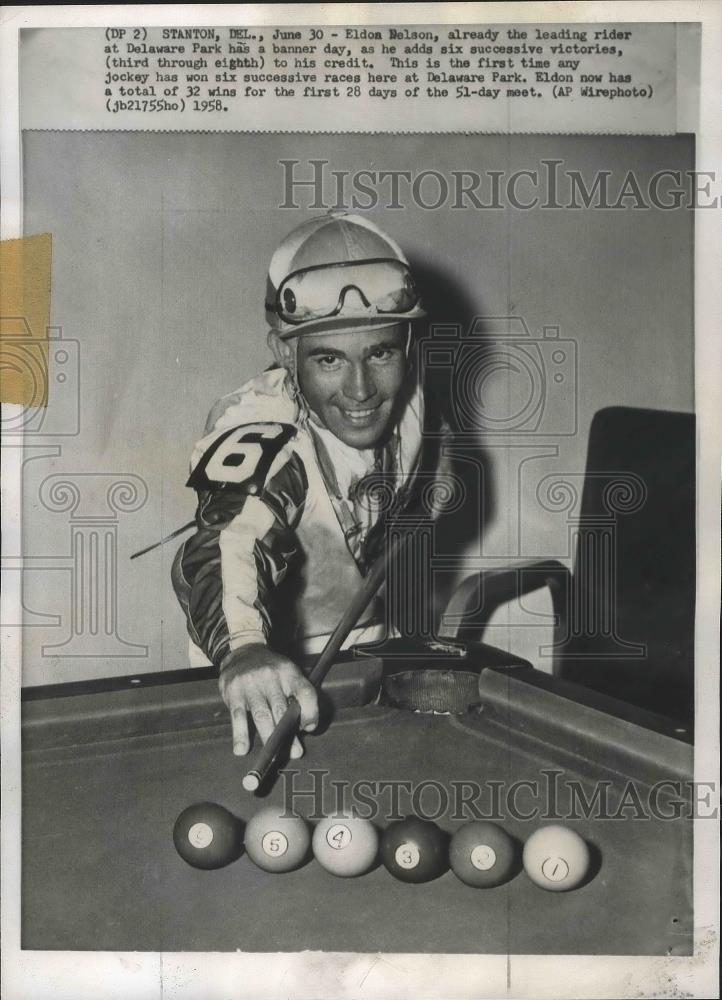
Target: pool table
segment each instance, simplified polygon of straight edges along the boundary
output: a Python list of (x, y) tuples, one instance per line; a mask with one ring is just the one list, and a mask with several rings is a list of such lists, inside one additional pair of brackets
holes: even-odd
[[(686, 808), (692, 776), (692, 734), (664, 720), (514, 661), (472, 643), (463, 652), (475, 677), (476, 696), (460, 715), (404, 710), (384, 699), (385, 681), (400, 670), (393, 648), (371, 656), (343, 654), (324, 684), (322, 722), (317, 733), (304, 737), (305, 756), (287, 763), (257, 795), (242, 791), (241, 780), (251, 760), (232, 756), (229, 721), (212, 670), (178, 671), (27, 689), (23, 694), (22, 946), (27, 949), (178, 951), (292, 951), (686, 955), (692, 952), (692, 823)], [(186, 805), (203, 800), (220, 803), (245, 822), (262, 805), (288, 803), (308, 818), (334, 810), (341, 793), (382, 829), (397, 816), (420, 810), (450, 833), (478, 812), (500, 823), (521, 846), (535, 829), (553, 820), (575, 828), (591, 846), (592, 867), (581, 887), (560, 894), (535, 886), (518, 863), (510, 880), (490, 890), (467, 887), (451, 871), (417, 886), (398, 881), (380, 865), (351, 880), (330, 875), (312, 858), (295, 872), (274, 875), (258, 869), (245, 854), (227, 867), (211, 871), (193, 869), (176, 854), (172, 838), (174, 822)], [(459, 664), (405, 654), (404, 670), (455, 670)], [(583, 800), (594, 803), (595, 788), (605, 809), (584, 810)]]

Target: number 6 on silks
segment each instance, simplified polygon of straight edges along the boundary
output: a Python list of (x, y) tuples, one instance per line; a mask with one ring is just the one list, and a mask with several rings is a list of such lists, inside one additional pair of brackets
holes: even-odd
[(274, 423), (259, 423), (238, 426), (222, 433), (211, 443), (195, 467), (186, 485), (198, 491), (207, 491), (227, 486), (232, 487), (243, 486), (245, 492), (252, 494), (258, 493), (264, 486), (271, 464), (282, 448), (296, 433), (294, 426)]

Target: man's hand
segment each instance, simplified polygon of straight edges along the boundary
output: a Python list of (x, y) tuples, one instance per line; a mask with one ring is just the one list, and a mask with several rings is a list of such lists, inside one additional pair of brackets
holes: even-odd
[[(224, 663), (219, 676), (219, 688), (222, 698), (231, 713), (234, 755), (246, 755), (250, 746), (248, 719), (249, 713), (264, 744), (287, 709), (289, 696), (295, 696), (301, 709), (300, 728), (305, 731), (312, 731), (318, 723), (318, 700), (316, 690), (292, 661), (260, 644), (252, 644), (239, 649)], [(294, 738), (290, 753), (291, 758), (301, 757), (303, 750), (298, 738)]]

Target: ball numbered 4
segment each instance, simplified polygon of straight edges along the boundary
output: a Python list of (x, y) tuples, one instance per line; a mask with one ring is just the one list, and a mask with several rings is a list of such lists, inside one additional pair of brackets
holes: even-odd
[(508, 833), (501, 827), (491, 822), (473, 821), (465, 824), (456, 831), (451, 840), (449, 852), (450, 866), (459, 879), (469, 886), (481, 888), (491, 888), (506, 882), (514, 872), (516, 854), (515, 843)]
[(174, 844), (179, 855), (190, 865), (199, 869), (209, 870), (224, 867), (237, 859), (242, 852), (243, 844), (242, 824), (233, 814), (218, 804), (209, 802), (201, 802), (188, 807), (178, 817), (175, 823), (173, 833)]
[(588, 846), (581, 836), (569, 828), (559, 825), (550, 825), (539, 829), (532, 834), (525, 843), (523, 851), (523, 866), (530, 879), (537, 885), (546, 890), (560, 892), (575, 888), (584, 880), (589, 869), (590, 861), (590, 854)]
[(338, 815), (324, 818), (315, 827), (312, 840), (313, 853), (319, 863), (328, 872), (341, 877), (353, 877), (367, 872), (375, 861), (378, 849), (378, 833), (370, 821), (349, 815)]
[(258, 867), (268, 872), (288, 872), (300, 866), (307, 858), (311, 840), (309, 824), (299, 816), (285, 815), (283, 808), (267, 807), (256, 813), (248, 822), (245, 834), (245, 845), (247, 854)]

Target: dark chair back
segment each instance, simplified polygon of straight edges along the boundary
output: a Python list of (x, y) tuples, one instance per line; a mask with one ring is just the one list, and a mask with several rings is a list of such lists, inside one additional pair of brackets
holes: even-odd
[(559, 673), (569, 679), (683, 721), (692, 722), (694, 706), (693, 656), (695, 591), (695, 420), (693, 414), (619, 407), (600, 410), (594, 417), (590, 434), (566, 638), (561, 651)]

